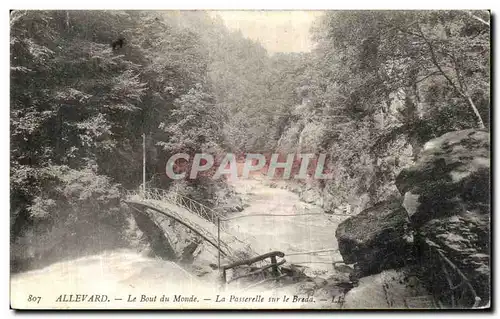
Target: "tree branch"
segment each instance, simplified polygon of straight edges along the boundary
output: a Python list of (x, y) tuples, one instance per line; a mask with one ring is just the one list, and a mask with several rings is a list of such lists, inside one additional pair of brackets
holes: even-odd
[(444, 71), (438, 62), (436, 54), (432, 45), (430, 41), (425, 36), (420, 26), (419, 31), (421, 35), (428, 47), (431, 55), (431, 59), (434, 65), (435, 65), (439, 72), (449, 83), (458, 94), (463, 97), (472, 109), (477, 119), (479, 127), (483, 130), (485, 127), (484, 123), (478, 110), (469, 94), (467, 92), (461, 91), (453, 81)]
[(477, 16), (475, 16), (472, 12), (468, 11), (467, 10), (467, 14), (474, 19), (480, 22), (489, 27), (490, 27), (490, 23)]
[(422, 78), (415, 81), (415, 84), (419, 83), (432, 76), (440, 74), (440, 72), (439, 71), (435, 71), (427, 75)]
[(464, 97), (465, 97), (464, 93), (460, 91), (460, 90), (455, 84), (451, 78), (446, 74), (440, 65), (437, 59), (437, 57), (434, 49), (432, 45), (428, 39), (425, 36), (421, 28), (419, 26), (419, 31), (421, 35), (421, 36), (427, 45), (428, 46), (431, 57), (431, 59), (434, 65), (438, 70), (438, 71), (449, 83), (458, 94)]

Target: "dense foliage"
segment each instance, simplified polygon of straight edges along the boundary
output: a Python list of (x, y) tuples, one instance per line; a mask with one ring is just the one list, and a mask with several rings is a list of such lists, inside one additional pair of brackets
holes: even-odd
[[(219, 120), (216, 116), (209, 121), (206, 115), (215, 110), (214, 101), (203, 87), (210, 87), (207, 75), (208, 55), (199, 34), (170, 20), (162, 13), (131, 11), (12, 11), (11, 19), (11, 236), (14, 247), (13, 252), (20, 258), (38, 257), (63, 241), (67, 242), (82, 240), (80, 246), (92, 241), (96, 246), (104, 246), (102, 237), (92, 235), (100, 226), (112, 228), (106, 236), (117, 233), (117, 241), (127, 246), (129, 221), (119, 203), (121, 188), (137, 188), (142, 183), (142, 133), (147, 137), (147, 181), (154, 186), (166, 188), (170, 186), (164, 172), (167, 156), (189, 146), (196, 150), (219, 143), (221, 134), (217, 130)], [(40, 243), (39, 248), (46, 251), (23, 252), (26, 242), (37, 242), (48, 233), (52, 243)], [(121, 37), (125, 39), (123, 46), (112, 48), (111, 43)], [(82, 224), (92, 225), (92, 232)]]

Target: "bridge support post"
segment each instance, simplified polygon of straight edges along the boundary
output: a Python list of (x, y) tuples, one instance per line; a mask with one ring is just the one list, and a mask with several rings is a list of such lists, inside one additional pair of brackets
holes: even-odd
[(272, 272), (274, 277), (278, 278), (280, 274), (279, 271), (277, 263), (277, 260), (276, 255), (272, 255), (270, 258), (271, 260), (272, 268)]

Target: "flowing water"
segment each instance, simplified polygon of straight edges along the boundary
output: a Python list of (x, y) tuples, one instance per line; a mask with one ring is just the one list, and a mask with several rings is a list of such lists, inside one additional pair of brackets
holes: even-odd
[[(162, 296), (169, 296), (171, 302), (175, 294), (183, 294), (187, 299), (194, 292), (201, 298), (214, 298), (217, 293), (217, 283), (200, 280), (173, 262), (145, 257), (137, 253), (124, 250), (118, 250), (61, 262), (36, 270), (13, 275), (11, 279), (11, 305), (16, 308), (36, 307), (85, 308), (179, 308), (181, 303), (184, 308), (193, 308), (214, 307), (209, 301), (204, 301), (180, 303), (159, 301)], [(232, 183), (237, 192), (247, 199), (247, 206), (242, 212), (232, 215), (226, 226), (240, 235), (240, 239), (250, 244), (255, 252), (262, 253), (277, 250), (284, 252), (287, 262), (306, 266), (308, 274), (325, 276), (333, 270), (332, 262), (340, 259), (339, 253), (332, 251), (314, 254), (294, 255), (286, 255), (307, 251), (336, 249), (335, 228), (346, 217), (325, 215), (319, 207), (301, 202), (297, 195), (287, 190), (267, 186), (264, 180), (256, 178)], [(104, 295), (108, 295), (109, 301), (75, 303), (67, 300), (71, 294)], [(247, 303), (231, 303), (229, 307), (239, 308), (252, 306)], [(43, 296), (40, 303), (29, 301), (35, 296)], [(157, 299), (154, 303), (145, 301), (157, 295)], [(260, 306), (273, 308), (273, 303)], [(133, 302), (128, 299), (136, 297)], [(271, 293), (264, 291), (263, 295)], [(61, 297), (62, 301), (56, 302)]]
[[(242, 236), (242, 240), (248, 242), (256, 252), (261, 253), (277, 250), (283, 252), (288, 263), (299, 264), (308, 268), (308, 272), (318, 275), (327, 275), (333, 271), (333, 262), (342, 260), (340, 254), (336, 251), (338, 247), (335, 232), (338, 224), (347, 218), (347, 216), (336, 216), (325, 214), (320, 207), (300, 201), (299, 196), (286, 189), (269, 187), (263, 178), (246, 179), (231, 182), (238, 193), (245, 197), (248, 205), (242, 212), (231, 216), (227, 223), (227, 227)], [(300, 254), (301, 252), (324, 251), (316, 253)]]

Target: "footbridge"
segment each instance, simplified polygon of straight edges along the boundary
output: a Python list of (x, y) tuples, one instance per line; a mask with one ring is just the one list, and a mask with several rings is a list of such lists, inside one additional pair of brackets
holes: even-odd
[(238, 238), (236, 234), (228, 232), (223, 222), (224, 218), (218, 212), (190, 198), (174, 192), (170, 192), (160, 189), (148, 189), (146, 192), (142, 191), (126, 191), (125, 203), (140, 212), (158, 214), (171, 218), (194, 232), (220, 252), (225, 258), (231, 261), (235, 261), (250, 257), (257, 255), (248, 245)]

